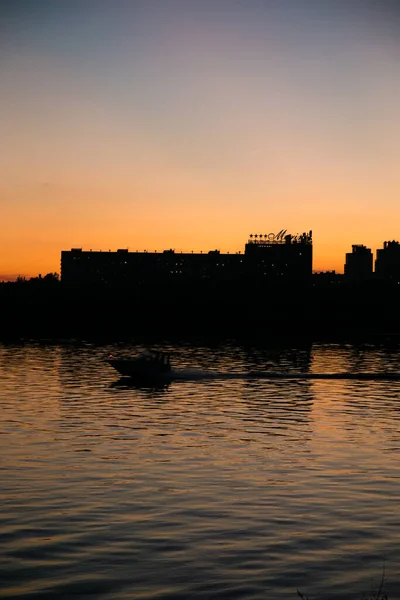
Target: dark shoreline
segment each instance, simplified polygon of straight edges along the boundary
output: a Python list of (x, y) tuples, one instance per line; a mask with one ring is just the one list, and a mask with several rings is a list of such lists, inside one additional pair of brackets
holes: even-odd
[(27, 283), (0, 284), (0, 340), (36, 339), (137, 340), (148, 340), (154, 343), (164, 340), (234, 340), (259, 343), (364, 342), (380, 343), (400, 341), (400, 285), (396, 284), (325, 285), (278, 286), (270, 284), (238, 285), (235, 281), (224, 284), (189, 282), (185, 285), (156, 284), (126, 288), (113, 288), (105, 286), (69, 287), (59, 282), (33, 284)]

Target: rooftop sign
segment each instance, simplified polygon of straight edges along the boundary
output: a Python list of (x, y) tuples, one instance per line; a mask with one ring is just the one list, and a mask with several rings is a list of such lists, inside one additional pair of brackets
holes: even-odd
[(250, 234), (249, 239), (249, 243), (267, 244), (274, 243), (303, 243), (312, 244), (312, 233), (311, 229), (308, 233), (296, 234), (288, 234), (286, 228), (285, 230), (281, 230), (277, 233), (259, 234)]

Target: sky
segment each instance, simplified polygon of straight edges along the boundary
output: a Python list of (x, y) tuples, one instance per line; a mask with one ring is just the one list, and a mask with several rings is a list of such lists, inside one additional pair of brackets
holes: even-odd
[(75, 247), (97, 250), (124, 248), (153, 251), (173, 248), (177, 251), (242, 251), (250, 233), (314, 231), (314, 270), (342, 270), (346, 254), (353, 244), (364, 244), (376, 251), (385, 240), (400, 239), (400, 3), (396, 0), (111, 0), (0, 0), (0, 142), (0, 280), (60, 270), (60, 252)]

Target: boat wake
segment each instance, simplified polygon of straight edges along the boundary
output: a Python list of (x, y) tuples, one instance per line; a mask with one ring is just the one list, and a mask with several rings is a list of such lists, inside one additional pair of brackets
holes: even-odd
[(211, 380), (226, 379), (230, 379), (253, 380), (257, 379), (272, 380), (365, 380), (372, 381), (377, 380), (400, 381), (400, 372), (350, 372), (328, 373), (302, 372), (279, 372), (265, 371), (235, 372), (231, 373), (211, 371), (198, 369), (172, 369), (167, 378), (174, 381), (191, 381), (211, 379)]
[(155, 377), (122, 377), (118, 380), (113, 382), (110, 387), (117, 388), (134, 388), (155, 391), (165, 391), (172, 384), (213, 381), (217, 382), (227, 380), (258, 381), (272, 382), (285, 381), (295, 382), (318, 380), (342, 380), (365, 381), (400, 381), (400, 373), (396, 372), (380, 373), (365, 372), (361, 373), (342, 372), (338, 373), (324, 373), (255, 371), (253, 372), (235, 372), (231, 373), (211, 371), (198, 369), (172, 369), (169, 373)]

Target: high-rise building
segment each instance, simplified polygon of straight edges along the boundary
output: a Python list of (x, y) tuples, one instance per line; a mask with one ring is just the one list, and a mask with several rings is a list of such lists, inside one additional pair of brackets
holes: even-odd
[(377, 279), (400, 282), (400, 243), (397, 241), (385, 241), (383, 249), (378, 249), (375, 264), (375, 272)]
[(346, 253), (346, 262), (344, 266), (344, 270), (345, 278), (352, 281), (364, 281), (372, 278), (373, 268), (373, 257), (371, 249), (370, 249), (363, 245), (352, 245), (352, 253)]

